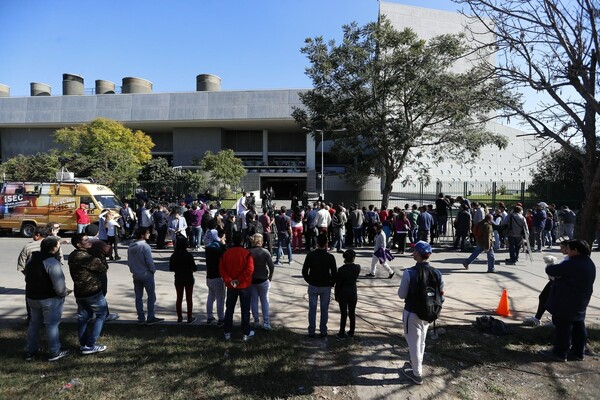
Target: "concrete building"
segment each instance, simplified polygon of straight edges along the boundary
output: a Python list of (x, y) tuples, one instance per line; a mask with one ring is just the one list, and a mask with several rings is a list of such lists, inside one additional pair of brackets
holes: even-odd
[[(54, 146), (52, 135), (56, 129), (87, 123), (96, 118), (103, 117), (116, 120), (133, 129), (139, 129), (151, 136), (154, 143), (153, 155), (167, 158), (175, 166), (190, 166), (194, 158), (199, 158), (208, 150), (215, 152), (225, 148), (233, 149), (243, 161), (248, 173), (241, 186), (255, 191), (272, 185), (279, 198), (288, 198), (292, 195), (299, 195), (304, 191), (319, 192), (321, 187), (321, 170), (325, 171), (323, 184), (327, 198), (333, 200), (361, 192), (364, 199), (376, 199), (380, 197), (380, 179), (373, 178), (361, 189), (343, 182), (336, 174), (344, 167), (331, 164), (328, 155), (324, 156), (325, 164), (321, 166), (321, 152), (330, 146), (321, 146), (318, 134), (316, 139), (295, 124), (291, 115), (293, 108), (302, 106), (298, 94), (304, 89), (222, 91), (220, 78), (209, 73), (196, 76), (196, 91), (176, 93), (152, 93), (152, 82), (140, 78), (124, 77), (120, 91), (112, 81), (95, 80), (94, 94), (86, 94), (83, 76), (71, 74), (63, 74), (62, 96), (52, 95), (50, 86), (42, 83), (31, 83), (31, 97), (10, 97), (10, 88), (0, 83), (0, 154), (2, 161), (19, 154), (33, 154), (46, 151)], [(526, 156), (528, 143), (517, 137), (520, 131), (494, 123), (491, 129), (509, 136), (511, 145), (507, 150), (486, 149), (477, 163), (472, 166), (445, 164), (434, 167), (433, 180), (464, 182), (469, 181), (487, 182), (499, 179), (521, 181), (529, 179), (529, 170), (521, 167), (520, 159)], [(458, 14), (381, 2), (379, 12), (388, 16), (398, 28), (410, 25), (423, 37), (442, 32), (453, 32), (465, 23)], [(401, 191), (403, 186), (399, 182), (393, 191)]]

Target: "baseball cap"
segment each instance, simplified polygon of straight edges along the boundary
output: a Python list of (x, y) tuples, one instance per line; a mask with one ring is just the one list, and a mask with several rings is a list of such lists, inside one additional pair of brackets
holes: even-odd
[(432, 248), (430, 244), (424, 241), (419, 241), (414, 245), (414, 250), (422, 256), (433, 253), (432, 252)]

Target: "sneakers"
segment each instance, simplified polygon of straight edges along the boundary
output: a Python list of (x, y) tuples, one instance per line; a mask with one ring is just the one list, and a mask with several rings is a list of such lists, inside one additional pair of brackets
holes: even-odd
[(262, 329), (267, 331), (271, 331), (272, 329), (271, 325), (269, 323), (265, 323), (264, 325), (263, 323)]
[(469, 269), (469, 265), (465, 262), (462, 263), (462, 264), (465, 270), (468, 270)]
[(540, 349), (539, 354), (544, 356), (554, 361), (561, 362), (565, 362), (568, 360), (564, 357), (562, 357), (554, 353), (554, 351), (550, 349), (546, 349), (548, 350), (541, 350)]
[(392, 272), (388, 275), (388, 279), (392, 279), (394, 277), (395, 273), (396, 272)]
[(365, 273), (365, 277), (375, 277), (375, 275), (371, 273), (367, 273), (366, 275)]
[(534, 316), (530, 316), (530, 317), (525, 318), (523, 322), (524, 325), (533, 326), (539, 326), (541, 325), (541, 321)]
[(147, 325), (152, 325), (163, 322), (164, 320), (164, 318), (151, 317), (153, 318), (149, 318), (146, 322)]
[(111, 313), (107, 315), (105, 319), (105, 322), (113, 321), (118, 319), (120, 317), (118, 313)]
[(38, 353), (27, 353), (25, 357), (25, 361), (32, 361), (36, 358), (37, 354)]
[(70, 352), (62, 350), (64, 351), (59, 351), (58, 353), (50, 354), (48, 361), (51, 362), (53, 362), (63, 358), (69, 355), (69, 353)]
[(94, 346), (81, 346), (80, 348), (81, 354), (86, 355), (102, 352), (106, 350), (108, 346), (104, 345), (96, 345)]
[(211, 325), (215, 320), (215, 318), (211, 317), (212, 318), (208, 318), (206, 321), (206, 325)]
[(255, 333), (255, 331), (253, 330), (251, 330), (248, 335), (243, 335), (242, 341), (246, 342), (250, 340), (254, 337)]
[(188, 318), (187, 323), (190, 324), (194, 323), (197, 319), (197, 317), (195, 316), (191, 317), (193, 318)]
[(223, 327), (224, 325), (224, 320), (218, 320), (217, 325), (217, 327)]
[(404, 376), (409, 379), (413, 382), (418, 385), (422, 385), (423, 383), (423, 378), (419, 376), (416, 376), (412, 370), (404, 369), (405, 368), (401, 369), (401, 371)]
[(340, 340), (338, 341), (344, 340), (348, 337), (347, 336), (344, 332), (344, 334), (340, 334), (338, 331), (335, 336), (336, 340)]
[(224, 340), (226, 341), (230, 341), (231, 339), (231, 333), (224, 333)]

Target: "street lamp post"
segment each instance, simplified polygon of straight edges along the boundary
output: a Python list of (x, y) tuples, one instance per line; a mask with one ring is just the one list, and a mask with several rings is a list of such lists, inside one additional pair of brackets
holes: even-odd
[[(316, 129), (311, 129), (313, 130), (312, 131), (321, 133), (321, 188), (320, 195), (323, 201), (324, 199), (324, 130)], [(346, 131), (346, 128), (341, 128), (339, 129), (335, 129), (329, 130), (327, 131), (334, 132), (339, 132)], [(302, 129), (309, 130), (311, 130), (310, 128), (306, 127)]]

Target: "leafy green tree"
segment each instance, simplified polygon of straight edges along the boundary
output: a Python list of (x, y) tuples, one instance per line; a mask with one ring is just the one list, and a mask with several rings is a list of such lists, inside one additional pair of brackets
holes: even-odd
[(56, 181), (56, 172), (60, 171), (61, 166), (59, 160), (59, 154), (57, 150), (52, 150), (46, 153), (38, 153), (34, 155), (18, 155), (7, 160), (0, 165), (0, 171), (7, 180), (24, 181)]
[(585, 193), (585, 205), (581, 214), (580, 223), (576, 224), (576, 237), (593, 242), (600, 203), (600, 150), (597, 133), (597, 119), (600, 112), (600, 77), (598, 73), (600, 66), (600, 33), (598, 29), (598, 17), (600, 13), (600, 3), (596, 0), (536, 0), (528, 1), (506, 0), (457, 0), (459, 4), (464, 4), (467, 12), (477, 18), (485, 28), (478, 31), (494, 33), (494, 42), (480, 42), (482, 49), (495, 52), (498, 64), (493, 66), (495, 75), (507, 83), (506, 89), (530, 94), (522, 104), (509, 104), (508, 108), (541, 142), (538, 148), (555, 142), (581, 162), (583, 169), (582, 180)]
[(199, 171), (184, 170), (180, 172), (179, 181), (183, 183), (188, 193), (198, 194), (206, 191), (208, 185), (206, 177)]
[(224, 149), (215, 154), (209, 151), (206, 152), (203, 157), (198, 163), (204, 171), (210, 173), (209, 183), (214, 186), (222, 187), (225, 186), (233, 187), (237, 186), (246, 173), (246, 171), (243, 166), (241, 159), (235, 157), (234, 151), (230, 149)]
[(116, 121), (103, 118), (99, 118), (80, 126), (60, 129), (54, 134), (55, 141), (65, 147), (64, 154), (68, 161), (66, 165), (70, 171), (81, 177), (90, 177), (100, 183), (110, 186), (115, 186), (122, 183), (135, 181), (143, 165), (151, 159), (151, 150), (154, 145), (150, 137), (138, 130), (133, 131)]
[(583, 170), (582, 165), (579, 159), (572, 156), (573, 155), (562, 148), (556, 151), (550, 151), (544, 152), (542, 159), (532, 171), (533, 179), (529, 190), (534, 193), (537, 198), (549, 202), (556, 202), (561, 201), (561, 204), (567, 204), (573, 208), (578, 208), (585, 197), (583, 186)]
[(428, 172), (431, 165), (451, 158), (465, 163), (477, 156), (484, 145), (507, 146), (506, 137), (485, 130), (485, 124), (497, 105), (496, 100), (504, 95), (498, 90), (500, 83), (488, 80), (489, 71), (478, 63), (465, 73), (452, 72), (453, 63), (471, 52), (461, 35), (442, 35), (427, 41), (422, 40), (411, 30), (396, 31), (388, 20), (383, 18), (379, 21), (360, 27), (355, 23), (343, 26), (343, 39), (339, 45), (334, 40), (327, 42), (321, 37), (306, 39), (302, 52), (306, 55), (310, 64), (305, 73), (312, 79), (314, 89), (299, 95), (304, 107), (295, 109), (293, 115), (298, 125), (315, 130), (325, 130), (327, 137), (334, 139), (333, 153), (348, 161), (348, 174), (358, 181), (367, 174), (375, 174), (383, 179), (382, 206), (387, 206), (394, 182), (398, 179), (409, 180), (413, 175), (428, 181)]
[(172, 185), (177, 178), (177, 172), (170, 166), (168, 161), (161, 157), (160, 157), (149, 160), (141, 169), (139, 176), (139, 181), (154, 182), (159, 182), (166, 185)]

